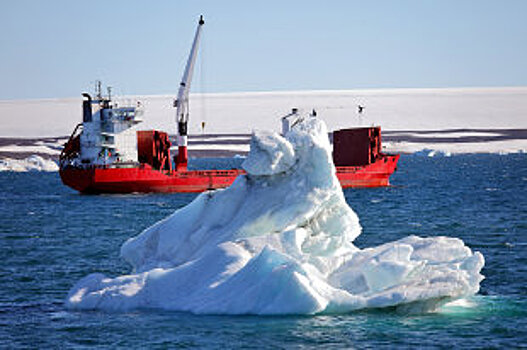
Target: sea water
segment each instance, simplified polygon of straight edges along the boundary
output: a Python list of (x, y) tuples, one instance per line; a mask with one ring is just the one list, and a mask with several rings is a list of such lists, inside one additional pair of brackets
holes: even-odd
[[(486, 259), (480, 293), (469, 300), (442, 308), (439, 312), (425, 315), (404, 315), (391, 309), (371, 310), (336, 315), (271, 317), (241, 316), (208, 316), (162, 311), (138, 311), (122, 313), (67, 311), (63, 300), (74, 283), (90, 273), (99, 271), (111, 277), (129, 273), (131, 268), (119, 258), (119, 249), (123, 242), (190, 202), (195, 194), (81, 195), (63, 186), (57, 173), (0, 173), (0, 326), (0, 346), (5, 348), (28, 347), (48, 348), (84, 346), (141, 348), (194, 347), (238, 347), (261, 348), (317, 347), (334, 348), (350, 347), (363, 348), (406, 346), (445, 347), (494, 347), (527, 346), (527, 210), (527, 157), (523, 154), (510, 155), (460, 155), (432, 158), (416, 155), (402, 155), (398, 170), (391, 178), (393, 188), (345, 189), (346, 199), (359, 216), (364, 231), (354, 243), (359, 247), (374, 246), (415, 234), (424, 237), (441, 235), (461, 238), (471, 249), (481, 251)], [(236, 159), (192, 159), (192, 166), (210, 168), (238, 166), (241, 161)]]

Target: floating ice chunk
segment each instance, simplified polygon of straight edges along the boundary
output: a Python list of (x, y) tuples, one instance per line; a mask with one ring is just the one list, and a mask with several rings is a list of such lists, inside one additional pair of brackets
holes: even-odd
[(0, 160), (0, 171), (7, 171), (22, 172), (35, 171), (54, 172), (59, 170), (58, 165), (54, 161), (49, 159), (45, 159), (40, 156), (36, 155), (32, 155), (24, 159), (14, 159), (8, 158)]
[(482, 276), (480, 272), (485, 260), (479, 252), (473, 253), (460, 239), (443, 237), (423, 238), (412, 236), (376, 247), (360, 250), (351, 243), (362, 232), (357, 216), (347, 204), (335, 173), (325, 123), (315, 118), (305, 118), (284, 137), (274, 133), (254, 133), (251, 143), (251, 152), (243, 164), (248, 174), (239, 177), (230, 188), (200, 194), (193, 202), (124, 243), (120, 255), (133, 266), (132, 274), (110, 279), (100, 274), (91, 275), (79, 281), (71, 290), (65, 302), (69, 308), (84, 309), (125, 310), (139, 308), (154, 308), (202, 313), (229, 314), (310, 314), (344, 312), (358, 309), (394, 306), (405, 312), (424, 312), (434, 310), (445, 303), (477, 293)]
[(451, 157), (452, 153), (450, 151), (438, 149), (433, 149), (425, 148), (412, 153), (415, 155), (422, 156), (426, 156), (431, 158), (436, 157)]
[(428, 153), (428, 157), (434, 157), (438, 156), (449, 157), (451, 156), (451, 152), (440, 150), (433, 150)]

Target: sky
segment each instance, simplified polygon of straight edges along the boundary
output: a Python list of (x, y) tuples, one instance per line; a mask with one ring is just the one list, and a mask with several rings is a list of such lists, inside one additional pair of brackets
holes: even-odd
[(425, 0), (299, 1), (295, 0), (235, 1), (168, 0), (148, 1), (0, 0), (0, 100), (77, 97), (84, 91), (92, 91), (96, 80), (113, 87), (115, 93), (121, 95), (141, 95), (176, 94), (200, 13), (205, 19), (200, 55), (192, 84), (192, 92), (216, 92), (408, 88), (527, 86), (527, 0)]

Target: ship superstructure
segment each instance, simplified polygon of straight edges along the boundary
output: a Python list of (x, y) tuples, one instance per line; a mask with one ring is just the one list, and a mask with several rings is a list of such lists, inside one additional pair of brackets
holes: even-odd
[(94, 100), (89, 94), (84, 93), (82, 131), (80, 134), (80, 154), (76, 161), (81, 162), (74, 165), (86, 165), (90, 166), (99, 165), (114, 165), (131, 164), (138, 163), (137, 140), (137, 125), (142, 121), (141, 117), (143, 112), (139, 102), (136, 106), (118, 106), (114, 105), (110, 95), (104, 99), (100, 93), (100, 81), (98, 85), (99, 92)]

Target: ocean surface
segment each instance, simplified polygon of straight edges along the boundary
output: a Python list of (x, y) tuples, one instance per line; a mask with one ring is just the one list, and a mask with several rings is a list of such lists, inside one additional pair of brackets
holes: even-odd
[[(480, 294), (458, 305), (446, 307), (436, 313), (423, 315), (401, 315), (392, 309), (370, 310), (337, 315), (270, 317), (244, 316), (205, 316), (163, 311), (138, 311), (122, 313), (92, 312), (72, 312), (64, 309), (64, 299), (74, 283), (90, 273), (99, 272), (114, 276), (130, 273), (130, 267), (118, 257), (122, 242), (192, 201), (196, 194), (81, 195), (62, 185), (58, 173), (0, 173), (0, 348), (173, 348), (383, 348), (406, 347), (437, 348), (494, 348), (527, 347), (527, 154), (507, 155), (456, 155), (449, 157), (428, 157), (421, 155), (402, 155), (398, 171), (390, 178), (394, 187), (386, 188), (345, 190), (347, 201), (360, 217), (363, 233), (354, 243), (362, 248), (396, 240), (412, 234), (423, 236), (449, 236), (461, 238), (470, 248), (481, 252), (486, 260)], [(240, 165), (241, 159), (192, 159), (192, 166), (200, 168), (229, 167)]]

